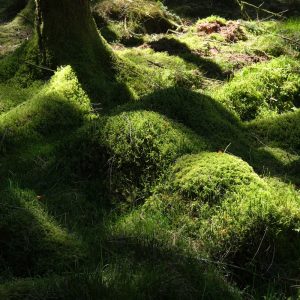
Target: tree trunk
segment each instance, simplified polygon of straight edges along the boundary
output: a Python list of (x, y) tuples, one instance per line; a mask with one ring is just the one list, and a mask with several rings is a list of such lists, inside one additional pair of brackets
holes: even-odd
[[(117, 61), (110, 48), (98, 32), (90, 10), (89, 0), (36, 0), (36, 29), (42, 64), (49, 67), (54, 68), (61, 65), (71, 65), (77, 74), (78, 78), (85, 86), (88, 92), (102, 102), (106, 101), (113, 97), (120, 97), (120, 91), (123, 97), (128, 94), (126, 90), (124, 95), (124, 86), (120, 89), (120, 84), (116, 83), (114, 66)], [(118, 95), (116, 95), (116, 90), (119, 90)], [(119, 85), (118, 88), (112, 85)]]

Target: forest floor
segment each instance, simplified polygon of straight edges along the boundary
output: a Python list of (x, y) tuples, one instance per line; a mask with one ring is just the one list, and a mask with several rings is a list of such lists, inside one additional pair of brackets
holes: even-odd
[(35, 43), (33, 3), (10, 6), (13, 0), (0, 7), (0, 58), (0, 299), (200, 299), (299, 299), (300, 275), (300, 40), (300, 17), (282, 17), (268, 13), (252, 21), (237, 13), (236, 7), (212, 6), (207, 16), (196, 2), (176, 4), (169, 0), (169, 9), (158, 1), (142, 0), (93, 1), (92, 10), (99, 31), (119, 58), (115, 65), (117, 81), (125, 87), (128, 93), (108, 106), (104, 98), (115, 94), (110, 85), (104, 92), (93, 92), (98, 82), (82, 82), (74, 66), (61, 66), (55, 72), (38, 66), (28, 50)]

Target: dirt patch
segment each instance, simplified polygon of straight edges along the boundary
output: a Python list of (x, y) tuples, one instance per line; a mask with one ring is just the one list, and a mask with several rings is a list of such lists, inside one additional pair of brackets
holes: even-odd
[(241, 26), (239, 22), (229, 21), (226, 24), (216, 21), (213, 22), (208, 22), (202, 23), (197, 26), (197, 31), (200, 36), (207, 35), (214, 33), (218, 33), (222, 35), (225, 39), (228, 42), (232, 42), (232, 43), (236, 42), (240, 40), (245, 40), (247, 39), (246, 35)]
[(267, 56), (250, 55), (246, 54), (229, 54), (227, 57), (228, 60), (234, 62), (238, 65), (243, 66), (261, 62), (266, 61), (269, 59)]
[(215, 33), (217, 33), (221, 31), (221, 27), (222, 27), (226, 26), (222, 23), (217, 21), (213, 21), (215, 22), (206, 22), (202, 23), (197, 26), (197, 32), (201, 35)]
[(237, 42), (240, 40), (247, 40), (247, 39), (246, 35), (241, 26), (238, 22), (229, 21), (226, 25), (226, 26), (221, 27), (220, 34), (224, 37), (227, 42)]

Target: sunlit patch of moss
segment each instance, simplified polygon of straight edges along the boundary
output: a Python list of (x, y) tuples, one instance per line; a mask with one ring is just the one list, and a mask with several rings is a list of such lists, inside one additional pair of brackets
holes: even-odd
[[(284, 276), (284, 274), (295, 275), (294, 263), (299, 264), (300, 258), (297, 250), (300, 244), (299, 230), (300, 226), (300, 212), (299, 208), (300, 196), (293, 186), (284, 184), (280, 181), (265, 178), (258, 181), (262, 182), (258, 186), (256, 180), (248, 185), (240, 185), (238, 189), (227, 195), (220, 204), (211, 206), (210, 204), (196, 200), (190, 201), (183, 195), (161, 192), (149, 198), (139, 212), (133, 213), (119, 225), (125, 233), (127, 229), (130, 236), (135, 235), (139, 238), (145, 234), (174, 247), (188, 249), (195, 255), (206, 256), (224, 260), (224, 267), (228, 263), (248, 270), (257, 274), (263, 274), (267, 272), (272, 276)], [(232, 268), (230, 272), (239, 273), (238, 269)], [(272, 252), (275, 246), (276, 254)], [(273, 248), (269, 247), (272, 242)]]
[(2, 138), (2, 143), (1, 147), (6, 151), (13, 145), (17, 143), (24, 142), (29, 139), (38, 139), (46, 135), (54, 135), (65, 130), (79, 126), (82, 122), (84, 118), (90, 111), (90, 103), (89, 99), (81, 87), (75, 74), (70, 67), (65, 67), (58, 71), (53, 77), (49, 84), (44, 87), (40, 92), (31, 99), (2, 115), (0, 119), (0, 130)]
[(170, 57), (166, 52), (159, 53), (155, 52), (151, 49), (134, 49), (119, 50), (118, 54), (128, 62), (126, 64), (124, 68), (120, 68), (119, 78), (126, 82), (136, 97), (140, 97), (152, 93), (157, 90), (175, 86), (179, 86), (185, 88), (199, 89), (202, 85), (202, 72), (197, 69), (193, 64), (187, 62), (183, 59), (179, 57)]
[(31, 99), (37, 95), (42, 88), (43, 90), (43, 83), (41, 82), (36, 82), (31, 86), (27, 88), (21, 88), (19, 85), (15, 84), (0, 84), (0, 114), (4, 113), (19, 105), (28, 100)]
[(250, 184), (255, 184), (260, 185), (261, 181), (250, 166), (239, 158), (221, 152), (217, 153), (212, 153), (204, 152), (200, 154), (185, 156), (177, 161), (175, 165), (171, 168), (168, 188), (173, 192), (181, 194), (185, 197), (214, 203), (223, 199), (232, 193), (238, 191), (240, 187), (246, 186)]
[(227, 21), (225, 18), (219, 16), (213, 15), (210, 16), (202, 19), (199, 19), (196, 24), (197, 25), (204, 23), (213, 23), (215, 22), (221, 25), (226, 25)]
[(282, 148), (266, 146), (263, 146), (258, 149), (259, 150), (263, 150), (263, 151), (268, 153), (271, 155), (284, 166), (288, 166), (292, 164), (300, 159), (300, 156), (295, 152), (291, 153), (286, 150), (282, 149)]
[(247, 124), (247, 126), (252, 133), (256, 135), (259, 139), (261, 141), (265, 144), (272, 147), (279, 147), (285, 149), (289, 151), (298, 153), (300, 149), (300, 128), (299, 124), (300, 120), (300, 111), (298, 110), (295, 112), (291, 112), (283, 114), (278, 116), (274, 116), (266, 118), (259, 120), (255, 120)]
[(300, 80), (299, 71), (300, 65), (297, 60), (283, 56), (268, 62), (261, 63), (243, 69), (235, 75), (233, 79), (218, 90), (213, 92), (213, 96), (237, 113), (242, 120), (249, 120), (266, 115), (270, 113), (281, 113), (294, 110), (296, 105), (298, 105), (298, 101), (300, 86)]

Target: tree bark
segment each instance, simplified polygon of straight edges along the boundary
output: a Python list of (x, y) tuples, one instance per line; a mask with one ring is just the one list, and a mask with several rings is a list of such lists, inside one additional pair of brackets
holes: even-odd
[(75, 59), (86, 58), (94, 59), (98, 56), (103, 58), (103, 62), (108, 63), (104, 59), (111, 57), (112, 53), (105, 44), (103, 40), (101, 40), (90, 11), (89, 0), (36, 0), (36, 14), (38, 41), (43, 60), (48, 64), (59, 64), (68, 63)]
[(123, 99), (129, 95), (125, 87), (116, 82), (116, 72), (114, 67), (117, 61), (111, 49), (100, 35), (97, 29), (91, 13), (89, 0), (36, 0), (36, 30), (42, 65), (52, 68), (62, 65), (71, 65), (75, 71), (81, 83), (85, 85), (87, 91), (93, 94), (92, 98), (98, 97), (97, 101), (105, 102), (110, 101), (109, 98), (116, 98)]

